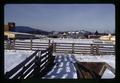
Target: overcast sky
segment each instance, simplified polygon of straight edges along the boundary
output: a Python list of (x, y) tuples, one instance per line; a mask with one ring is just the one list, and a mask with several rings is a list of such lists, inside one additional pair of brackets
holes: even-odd
[(6, 4), (4, 8), (4, 19), (6, 25), (9, 22), (15, 22), (16, 24), (16, 26), (29, 26), (33, 28), (36, 28), (49, 31), (69, 31), (82, 30), (82, 29), (95, 32), (94, 31), (98, 30), (98, 32), (114, 32), (115, 30), (115, 6), (112, 4)]

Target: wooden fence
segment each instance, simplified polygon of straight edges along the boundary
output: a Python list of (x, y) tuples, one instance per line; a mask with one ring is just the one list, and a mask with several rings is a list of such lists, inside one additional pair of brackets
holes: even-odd
[(50, 47), (45, 50), (39, 51), (41, 50), (37, 50), (31, 55), (22, 62), (16, 66), (16, 67), (9, 71), (5, 73), (5, 78), (8, 79), (19, 79), (34, 78), (40, 78), (45, 75), (45, 74), (51, 70), (54, 64), (54, 59), (56, 58), (52, 55), (53, 51), (53, 46), (51, 45)]
[[(96, 44), (92, 43), (94, 44), (86, 43), (54, 43), (53, 51), (57, 53), (66, 53), (81, 54), (86, 54), (101, 55), (107, 55), (111, 54), (115, 55), (115, 45), (111, 44), (104, 44), (98, 43), (100, 44)], [(5, 49), (9, 49), (22, 50), (39, 50), (37, 49), (43, 50), (49, 47), (51, 43), (50, 40), (48, 43), (40, 42), (33, 42), (32, 40), (30, 41), (14, 41), (13, 45), (11, 46), (7, 45), (6, 41), (4, 44)]]
[(54, 52), (66, 53), (81, 54), (91, 54), (95, 55), (110, 54), (115, 54), (115, 50), (114, 45), (106, 44), (95, 44), (81, 43), (54, 43)]

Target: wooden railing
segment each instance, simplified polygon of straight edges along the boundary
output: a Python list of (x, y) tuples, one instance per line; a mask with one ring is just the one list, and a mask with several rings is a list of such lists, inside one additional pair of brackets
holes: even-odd
[(90, 79), (93, 78), (91, 79), (97, 78), (101, 78), (103, 75), (106, 69), (109, 69), (114, 75), (115, 73), (115, 69), (111, 66), (108, 64), (104, 62), (80, 62), (76, 61), (78, 62), (74, 63), (75, 69), (76, 67), (78, 79), (82, 79), (80, 78), (85, 79)]
[(54, 59), (56, 58), (52, 55), (53, 51), (53, 46), (51, 45), (50, 47), (45, 50), (39, 51), (41, 50), (37, 50), (31, 55), (22, 62), (15, 67), (11, 70), (5, 73), (5, 78), (8, 79), (19, 79), (34, 78), (40, 78), (46, 74), (50, 71), (54, 64)]
[[(111, 44), (96, 44), (92, 43), (94, 44), (86, 43), (54, 43), (54, 46), (53, 51), (59, 53), (66, 53), (81, 54), (86, 54), (101, 55), (107, 55), (111, 54), (115, 55), (115, 45)], [(9, 49), (22, 50), (37, 50), (39, 48), (40, 50), (44, 50), (49, 47), (51, 43), (50, 44), (50, 40), (48, 43), (41, 42), (37, 42), (29, 41), (31, 42), (25, 41), (27, 42), (23, 41), (25, 42), (21, 41), (23, 42), (19, 41), (15, 41), (11, 47), (8, 45), (7, 44), (5, 41), (4, 45), (5, 49)]]

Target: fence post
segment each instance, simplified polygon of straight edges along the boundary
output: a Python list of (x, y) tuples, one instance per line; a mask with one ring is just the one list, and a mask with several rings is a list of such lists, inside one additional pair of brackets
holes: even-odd
[(72, 53), (74, 53), (74, 43), (72, 43)]
[[(39, 58), (40, 60), (39, 56), (35, 56), (35, 65), (34, 72), (34, 76), (35, 78), (39, 78), (40, 74), (39, 76), (40, 73), (39, 70), (40, 72), (40, 65)], [(39, 53), (39, 52), (38, 51), (38, 53)]]
[[(49, 67), (53, 67), (52, 66), (54, 62), (53, 51), (53, 44), (52, 44), (49, 49), (50, 50), (49, 53), (50, 51), (50, 56), (47, 57), (49, 57), (48, 61), (49, 65)], [(49, 64), (49, 62), (50, 62), (50, 63)]]
[(51, 45), (48, 49), (48, 55), (49, 53), (48, 60), (48, 64), (50, 60), (51, 62), (52, 52), (52, 48)]
[(96, 55), (99, 55), (99, 45), (96, 45)]
[(15, 49), (15, 39), (13, 39), (13, 49)]
[(7, 39), (6, 48), (6, 49), (10, 50), (10, 39)]
[(52, 53), (53, 55), (53, 50), (54, 44), (52, 42)]
[(13, 40), (14, 39), (10, 38), (10, 50), (12, 50), (13, 46)]
[(56, 43), (53, 43), (53, 52), (56, 52)]
[(32, 36), (30, 39), (30, 50), (32, 50)]
[(50, 45), (50, 40), (49, 38), (48, 45), (49, 43), (48, 47), (49, 49)]
[(94, 51), (93, 47), (93, 44), (91, 44), (91, 54), (93, 54), (93, 49)]

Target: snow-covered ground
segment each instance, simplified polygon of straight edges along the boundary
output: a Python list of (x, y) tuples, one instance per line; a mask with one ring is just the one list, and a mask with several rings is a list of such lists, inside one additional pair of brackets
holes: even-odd
[(10, 71), (12, 69), (17, 65), (27, 58), (27, 57), (33, 53), (34, 51), (18, 50), (5, 50), (4, 53), (4, 72)]
[(77, 79), (77, 72), (75, 68), (73, 63), (75, 62), (75, 58), (74, 55), (68, 55), (62, 54), (64, 55), (60, 54), (56, 54), (58, 55), (55, 57), (55, 62), (56, 64), (55, 65), (50, 72), (47, 72), (49, 73), (42, 78), (45, 79)]
[(102, 79), (110, 79), (115, 78), (115, 74), (114, 74), (108, 69), (107, 68), (103, 74)]
[[(70, 39), (65, 38), (67, 39), (55, 38), (49, 38), (45, 39), (33, 39), (33, 42), (41, 42), (48, 43), (50, 39), (51, 44), (52, 42), (59, 43), (93, 43), (93, 40), (95, 39), (72, 39), (68, 38)], [(20, 42), (24, 41), (22, 42), (27, 41), (28, 41), (29, 43), (30, 39), (25, 39), (27, 40), (15, 40), (18, 41), (22, 41)]]
[(74, 54), (75, 58), (80, 62), (106, 62), (107, 63), (114, 68), (115, 68), (115, 55), (98, 55), (100, 56), (96, 55), (88, 55), (78, 54)]
[[(103, 41), (99, 39), (79, 39), (65, 38), (45, 38), (41, 39), (33, 39), (33, 42), (41, 42), (48, 43), (50, 39), (51, 44), (52, 42), (59, 43), (99, 43), (108, 44), (106, 43), (112, 44), (112, 41)], [(30, 39), (26, 39), (24, 40), (15, 40), (18, 41), (22, 41), (20, 42), (24, 41), (22, 42), (28, 41), (29, 43)]]

